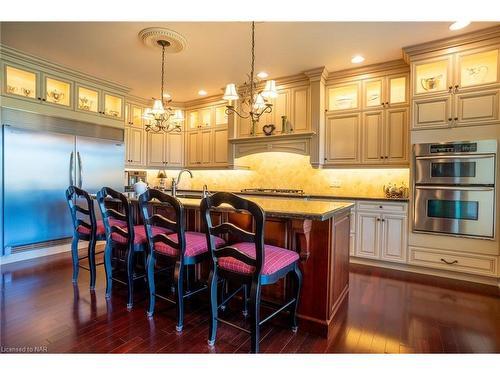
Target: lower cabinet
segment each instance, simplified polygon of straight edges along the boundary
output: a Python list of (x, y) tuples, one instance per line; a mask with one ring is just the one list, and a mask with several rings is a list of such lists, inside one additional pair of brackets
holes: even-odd
[(389, 204), (385, 202), (380, 205), (368, 205), (374, 209), (366, 210), (356, 210), (356, 235), (354, 255), (357, 257), (375, 259), (394, 262), (406, 262), (407, 235), (408, 229), (408, 221), (406, 211), (407, 203), (395, 204)]

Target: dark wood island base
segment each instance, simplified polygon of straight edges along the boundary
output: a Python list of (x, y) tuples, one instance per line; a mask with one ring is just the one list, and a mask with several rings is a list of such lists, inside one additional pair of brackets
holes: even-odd
[[(299, 329), (319, 335), (327, 338), (334, 328), (332, 323), (336, 313), (348, 294), (349, 286), (349, 250), (350, 228), (350, 211), (352, 204), (341, 202), (324, 202), (289, 199), (278, 199), (251, 198), (266, 211), (265, 238), (266, 244), (287, 248), (300, 254), (300, 265), (303, 276), (303, 282), (299, 305)], [(249, 231), (253, 231), (253, 221), (248, 214), (222, 207), (211, 215), (215, 224), (225, 221), (231, 222)], [(180, 198), (186, 211), (186, 229), (192, 231), (202, 231), (202, 226), (199, 208), (200, 200)], [(287, 282), (283, 281), (267, 286), (262, 291), (263, 299), (275, 302), (284, 302), (289, 291)], [(156, 213), (171, 217), (170, 208), (159, 203), (153, 206)], [(205, 278), (208, 274), (209, 264), (196, 269), (196, 277)]]

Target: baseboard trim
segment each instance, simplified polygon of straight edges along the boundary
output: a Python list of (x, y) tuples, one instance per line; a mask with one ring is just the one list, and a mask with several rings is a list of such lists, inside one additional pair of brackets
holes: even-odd
[(443, 270), (432, 269), (424, 267), (405, 264), (401, 264), (361, 258), (350, 256), (350, 263), (379, 267), (414, 273), (435, 276), (452, 279), (477, 283), (496, 286), (500, 289), (500, 278), (482, 276), (451, 272)]
[[(25, 251), (17, 253), (6, 255), (0, 257), (0, 266), (8, 264), (22, 261), (32, 259), (49, 256), (57, 254), (71, 251), (71, 244), (60, 244), (62, 245), (51, 246), (45, 247), (30, 251)], [(79, 241), (79, 249), (86, 249), (89, 243), (85, 241)]]

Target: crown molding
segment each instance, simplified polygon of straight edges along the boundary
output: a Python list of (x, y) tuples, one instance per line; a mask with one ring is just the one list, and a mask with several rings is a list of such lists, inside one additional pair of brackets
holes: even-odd
[(352, 68), (329, 73), (328, 77), (328, 81), (330, 81), (354, 77), (363, 78), (362, 75), (375, 75), (379, 73), (383, 74), (390, 70), (395, 72), (393, 73), (405, 72), (409, 72), (409, 65), (402, 59), (398, 59), (364, 66), (360, 67)]
[(493, 39), (492, 43), (500, 41), (500, 25), (499, 25), (463, 34), (456, 36), (432, 41), (411, 46), (403, 47), (403, 58), (407, 63), (413, 56), (433, 52), (447, 48), (459, 48), (464, 45), (468, 44), (481, 42), (486, 40)]
[(316, 81), (326, 82), (329, 76), (329, 72), (325, 66), (324, 66), (309, 70), (303, 72), (303, 74), (307, 76), (311, 82)]
[(0, 43), (0, 55), (2, 60), (17, 62), (20, 60), (25, 63), (40, 67), (43, 71), (44, 69), (63, 74), (70, 75), (77, 80), (81, 80), (90, 83), (101, 86), (105, 86), (113, 91), (119, 91), (117, 92), (127, 93), (131, 90), (129, 87), (104, 79), (99, 78), (68, 67), (22, 51), (16, 49), (7, 45)]

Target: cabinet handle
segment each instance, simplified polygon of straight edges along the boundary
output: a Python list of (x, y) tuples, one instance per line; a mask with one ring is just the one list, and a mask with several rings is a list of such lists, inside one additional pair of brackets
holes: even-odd
[(454, 121), (458, 121), (458, 117), (456, 117), (455, 116)]
[(451, 265), (459, 263), (457, 262), (459, 261), (455, 260), (451, 262), (448, 261), (442, 258), (440, 260), (446, 264)]
[(384, 157), (385, 156), (380, 156), (380, 159), (383, 159)]
[(458, 91), (459, 85), (455, 85), (454, 93), (457, 93)]
[(41, 97), (36, 98), (39, 100), (41, 100)]
[(385, 219), (381, 219), (382, 222), (385, 222)]
[(46, 101), (46, 98), (42, 98), (42, 101)]
[(382, 219), (378, 218), (375, 220), (379, 222), (379, 221)]
[(325, 156), (324, 161), (327, 161), (327, 158)]
[(389, 105), (389, 102), (385, 102), (385, 105)]
[(451, 122), (452, 120), (451, 116), (449, 119), (448, 117), (448, 122)]
[(453, 89), (453, 86), (449, 86), (449, 93), (451, 93)]
[(381, 205), (378, 206), (380, 207), (378, 208), (383, 209), (383, 206)]

